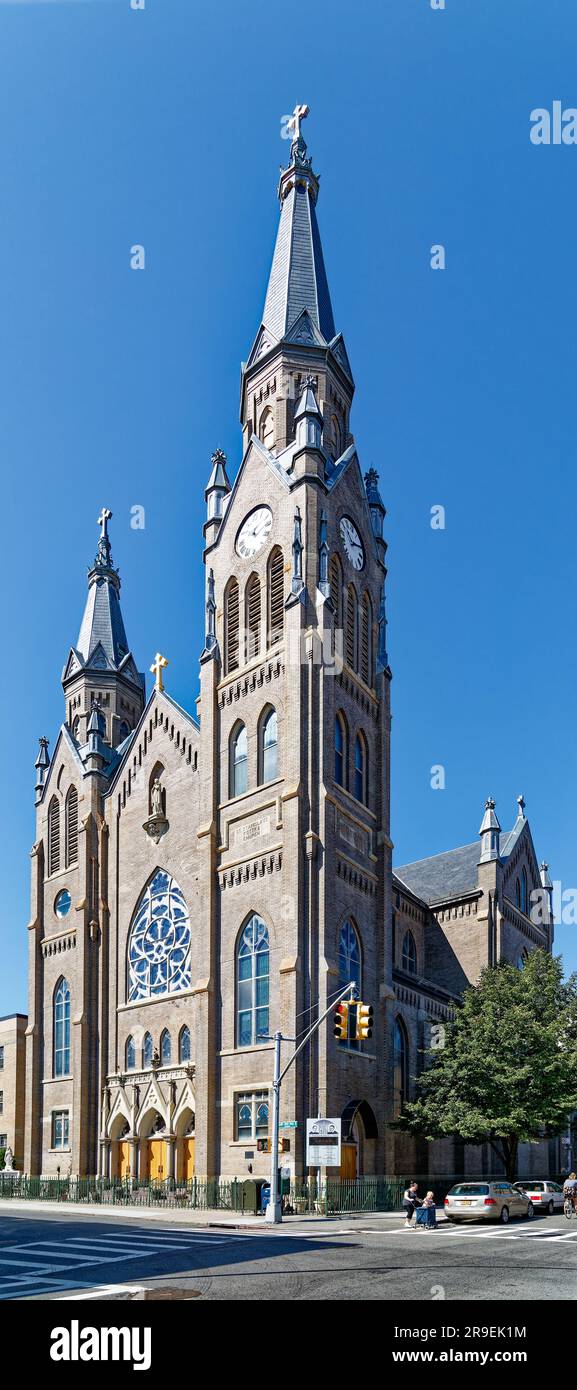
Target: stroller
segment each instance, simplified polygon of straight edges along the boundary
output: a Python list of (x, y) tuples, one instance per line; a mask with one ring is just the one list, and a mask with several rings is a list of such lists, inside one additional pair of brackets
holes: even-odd
[(435, 1207), (426, 1207), (422, 1206), (416, 1209), (415, 1213), (416, 1225), (425, 1228), (436, 1229), (436, 1211)]

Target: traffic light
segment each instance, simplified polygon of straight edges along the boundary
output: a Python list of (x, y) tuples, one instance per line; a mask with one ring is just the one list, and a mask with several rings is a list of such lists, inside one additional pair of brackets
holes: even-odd
[(334, 1038), (339, 1041), (344, 1041), (348, 1040), (349, 1028), (349, 1004), (341, 1001), (337, 1006), (334, 1013)]
[(356, 1040), (368, 1039), (372, 1037), (374, 1014), (373, 1006), (365, 1004), (359, 1001), (356, 1006)]
[(257, 1151), (267, 1153), (271, 1151), (271, 1140), (268, 1138), (261, 1138), (257, 1140)]

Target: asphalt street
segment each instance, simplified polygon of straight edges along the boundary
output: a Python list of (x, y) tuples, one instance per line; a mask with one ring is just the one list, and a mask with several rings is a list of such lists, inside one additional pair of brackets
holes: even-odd
[(512, 1223), (507, 1227), (441, 1225), (437, 1231), (405, 1231), (399, 1217), (375, 1216), (337, 1219), (324, 1223), (285, 1222), (280, 1229), (242, 1229), (127, 1221), (82, 1217), (73, 1212), (4, 1216), (0, 1221), (0, 1300), (47, 1299), (144, 1298), (144, 1288), (168, 1296), (204, 1300), (448, 1300), (575, 1300), (577, 1296), (577, 1220), (568, 1223), (562, 1215)]

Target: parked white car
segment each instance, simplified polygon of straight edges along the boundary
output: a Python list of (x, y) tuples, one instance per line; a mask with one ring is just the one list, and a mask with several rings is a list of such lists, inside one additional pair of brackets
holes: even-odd
[(520, 1191), (526, 1194), (533, 1204), (535, 1211), (543, 1211), (552, 1216), (557, 1211), (563, 1211), (564, 1200), (562, 1187), (558, 1183), (548, 1180), (541, 1180), (529, 1178), (523, 1181), (515, 1183), (515, 1187)]

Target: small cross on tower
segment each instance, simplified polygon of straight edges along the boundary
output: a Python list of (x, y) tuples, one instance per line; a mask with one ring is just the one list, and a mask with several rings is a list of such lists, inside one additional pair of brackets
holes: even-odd
[(100, 515), (97, 521), (101, 528), (101, 539), (108, 539), (108, 535), (107, 526), (108, 522), (112, 517), (112, 513), (108, 508), (103, 507)]
[(309, 109), (308, 105), (302, 104), (296, 104), (289, 123), (289, 128), (292, 134), (294, 140), (300, 139), (301, 133), (300, 125), (301, 121), (307, 117), (309, 113)]
[(168, 660), (162, 654), (157, 653), (154, 661), (150, 668), (151, 673), (155, 676), (155, 689), (160, 692), (164, 690), (163, 677), (163, 670), (168, 664)]

